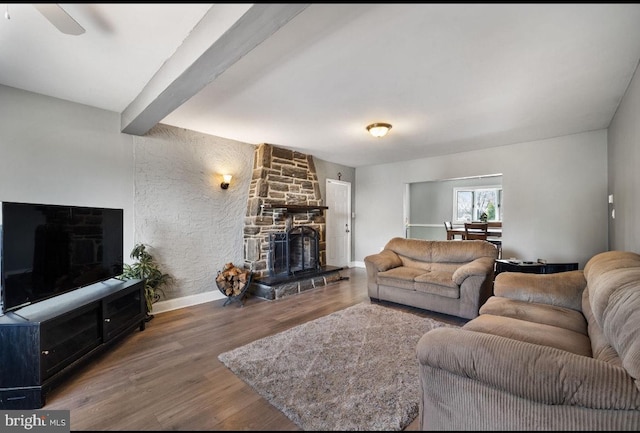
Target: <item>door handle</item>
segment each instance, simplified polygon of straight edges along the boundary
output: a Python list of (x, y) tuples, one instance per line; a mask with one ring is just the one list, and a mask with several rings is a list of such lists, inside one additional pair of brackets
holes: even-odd
[(348, 224), (345, 224), (345, 232), (347, 233), (351, 232), (350, 231), (348, 227)]

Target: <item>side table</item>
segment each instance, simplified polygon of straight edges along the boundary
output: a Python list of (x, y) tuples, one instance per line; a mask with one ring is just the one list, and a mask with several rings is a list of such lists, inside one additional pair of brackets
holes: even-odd
[(543, 263), (513, 260), (499, 259), (496, 261), (495, 276), (502, 272), (519, 272), (524, 273), (547, 274), (576, 270), (578, 270), (579, 263)]

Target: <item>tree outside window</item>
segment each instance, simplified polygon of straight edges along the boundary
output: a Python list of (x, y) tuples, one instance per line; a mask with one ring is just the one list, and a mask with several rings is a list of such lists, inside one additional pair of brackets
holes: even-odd
[(454, 188), (454, 195), (453, 199), (454, 211), (454, 219), (457, 223), (461, 223), (481, 220), (481, 215), (486, 212), (488, 221), (501, 221), (501, 212), (502, 186), (480, 187)]

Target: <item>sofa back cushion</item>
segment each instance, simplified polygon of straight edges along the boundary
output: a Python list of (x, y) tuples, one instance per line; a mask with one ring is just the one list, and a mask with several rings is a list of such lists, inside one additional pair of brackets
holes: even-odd
[[(428, 270), (445, 271), (454, 271), (459, 265), (470, 262), (478, 258), (483, 257), (497, 258), (497, 250), (494, 245), (486, 241), (476, 240), (452, 241), (434, 241), (415, 239), (409, 239), (397, 237), (391, 239), (384, 248), (389, 249), (400, 255), (404, 266), (424, 267)], [(441, 264), (444, 266), (436, 266), (433, 264)]]
[(585, 266), (584, 273), (587, 282), (588, 298), (593, 318), (601, 330), (604, 337), (621, 359), (623, 366), (634, 379), (640, 380), (640, 255), (632, 252), (614, 251), (609, 251), (595, 255)]

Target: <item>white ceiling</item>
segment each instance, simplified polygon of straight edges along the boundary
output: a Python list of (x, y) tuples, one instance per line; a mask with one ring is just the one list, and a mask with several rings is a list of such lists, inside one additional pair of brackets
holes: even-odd
[[(0, 17), (0, 84), (122, 113), (122, 131), (143, 134), (157, 122), (254, 144), (265, 142), (311, 154), (324, 160), (355, 167), (446, 154), (607, 128), (640, 60), (640, 4), (317, 4), (303, 5), (269, 4), (184, 4), (60, 4), (87, 32), (78, 36), (63, 35), (30, 4), (9, 4), (10, 21)], [(364, 126), (377, 120), (394, 125), (389, 135), (379, 140), (368, 136)]]

